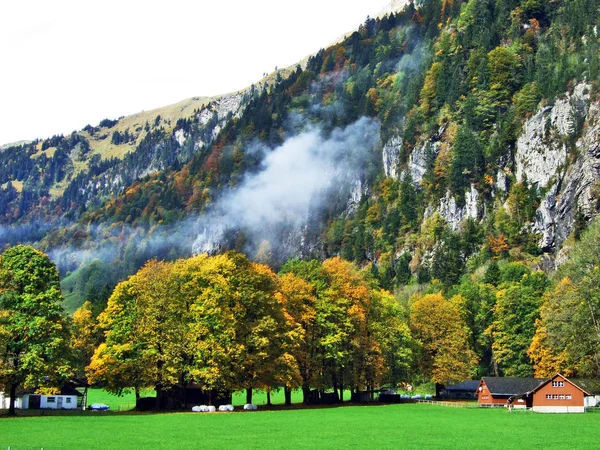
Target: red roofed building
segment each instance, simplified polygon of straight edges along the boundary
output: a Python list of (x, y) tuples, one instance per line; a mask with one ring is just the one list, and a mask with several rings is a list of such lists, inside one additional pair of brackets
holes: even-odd
[(478, 402), (480, 406), (502, 406), (514, 408), (529, 408), (537, 412), (560, 413), (572, 413), (585, 412), (586, 407), (596, 406), (600, 397), (600, 380), (570, 380), (559, 373), (548, 379), (522, 378), (485, 377), (481, 379), (477, 391)]

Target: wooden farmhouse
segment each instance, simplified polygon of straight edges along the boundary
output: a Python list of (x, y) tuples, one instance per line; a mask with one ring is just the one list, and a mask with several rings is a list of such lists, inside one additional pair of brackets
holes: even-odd
[[(521, 378), (499, 377), (485, 377), (480, 380), (477, 390), (477, 395), (479, 406), (488, 407), (503, 406), (507, 406), (509, 398), (514, 398), (524, 393), (529, 392), (545, 381), (545, 379), (537, 378)], [(526, 407), (524, 398), (522, 401), (518, 402), (518, 406)]]
[(585, 408), (596, 406), (600, 400), (600, 387), (598, 381), (586, 380), (570, 380), (559, 374), (547, 379), (531, 378), (517, 378), (485, 377), (480, 380), (477, 390), (478, 404), (487, 407), (502, 406), (512, 408), (528, 408), (537, 412), (560, 413), (568, 413), (585, 412)]
[(545, 381), (530, 392), (524, 394), (516, 399), (524, 398), (533, 411), (539, 412), (562, 413), (578, 413), (585, 412), (586, 407), (596, 406), (597, 399), (593, 394), (582, 387), (586, 382), (586, 380), (580, 380), (579, 384), (559, 374)]

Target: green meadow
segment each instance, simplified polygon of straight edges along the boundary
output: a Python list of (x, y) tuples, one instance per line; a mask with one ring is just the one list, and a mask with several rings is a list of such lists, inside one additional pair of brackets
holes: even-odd
[(325, 408), (223, 413), (166, 413), (162, 414), (100, 413), (87, 412), (80, 415), (0, 418), (0, 449), (22, 450), (41, 449), (47, 450), (90, 449), (184, 449), (199, 448), (222, 449), (305, 448), (342, 449), (346, 448), (397, 449), (584, 449), (597, 448), (600, 434), (600, 413), (547, 415), (526, 412), (509, 412), (504, 409), (450, 408), (420, 404), (380, 406), (352, 406)]
[[(101, 389), (94, 388), (88, 390), (88, 405), (95, 403), (102, 403), (110, 406), (111, 411), (127, 411), (135, 408), (135, 396), (133, 392), (126, 393), (121, 396), (117, 396), (109, 393)], [(283, 405), (285, 401), (283, 389), (271, 392), (271, 405)], [(245, 391), (238, 391), (233, 393), (232, 404), (235, 406), (243, 406), (246, 402), (246, 395)], [(263, 391), (255, 391), (253, 394), (253, 402), (259, 406), (267, 405), (267, 394)], [(297, 404), (302, 403), (303, 399), (301, 390), (292, 391), (292, 403)], [(142, 393), (142, 396), (155, 396), (154, 391), (147, 391)], [(349, 400), (351, 395), (350, 391), (344, 391), (344, 399)], [(194, 405), (190, 404), (190, 408)]]

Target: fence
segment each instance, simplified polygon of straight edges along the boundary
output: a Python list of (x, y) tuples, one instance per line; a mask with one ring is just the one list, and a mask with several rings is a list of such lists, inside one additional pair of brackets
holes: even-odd
[(440, 406), (458, 408), (474, 408), (478, 406), (472, 403), (464, 402), (439, 401), (433, 400), (417, 400), (417, 403), (420, 403)]
[(8, 450), (44, 450), (43, 446), (41, 449), (37, 447), (18, 447), (8, 446)]

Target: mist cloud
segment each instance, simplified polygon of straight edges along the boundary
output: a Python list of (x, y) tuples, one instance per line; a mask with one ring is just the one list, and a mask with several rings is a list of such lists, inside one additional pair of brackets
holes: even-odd
[(200, 230), (193, 246), (193, 253), (213, 252), (217, 251), (225, 233), (231, 230), (241, 230), (248, 239), (247, 250), (251, 253), (264, 239), (273, 246), (290, 245), (285, 230), (297, 232), (309, 222), (311, 215), (318, 214), (320, 210), (333, 202), (344, 203), (348, 201), (353, 187), (363, 177), (372, 152), (380, 144), (379, 121), (367, 118), (362, 118), (345, 128), (336, 128), (327, 135), (320, 126), (312, 126), (296, 136), (292, 137), (279, 147), (267, 152), (259, 171), (246, 177), (239, 187), (224, 194), (209, 213), (198, 221)]

